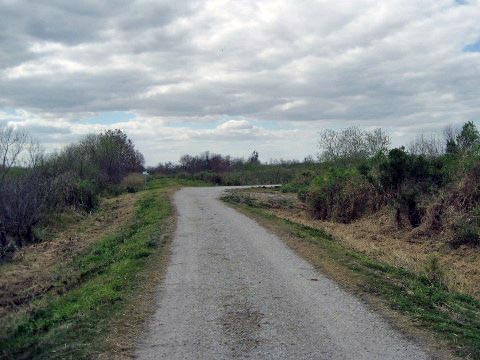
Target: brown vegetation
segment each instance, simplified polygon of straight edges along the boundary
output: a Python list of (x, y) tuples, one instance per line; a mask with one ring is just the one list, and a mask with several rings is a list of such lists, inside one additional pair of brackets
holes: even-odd
[(433, 235), (427, 235), (419, 229), (411, 226), (399, 227), (396, 222), (394, 209), (387, 205), (374, 214), (362, 217), (347, 224), (339, 222), (319, 220), (312, 217), (306, 204), (298, 200), (294, 194), (284, 194), (269, 190), (252, 190), (248, 189), (235, 192), (242, 198), (241, 202), (253, 204), (263, 208), (279, 217), (316, 228), (324, 230), (346, 246), (390, 265), (401, 267), (419, 274), (426, 274), (430, 271), (432, 254), (438, 258), (438, 265), (441, 269), (442, 282), (450, 289), (459, 291), (473, 296), (480, 300), (480, 255), (478, 249), (463, 245), (453, 249), (448, 243), (450, 234), (440, 231)]
[(139, 191), (145, 188), (145, 181), (144, 176), (138, 173), (129, 173), (128, 175), (124, 177), (120, 183), (120, 190), (125, 192), (132, 193)]

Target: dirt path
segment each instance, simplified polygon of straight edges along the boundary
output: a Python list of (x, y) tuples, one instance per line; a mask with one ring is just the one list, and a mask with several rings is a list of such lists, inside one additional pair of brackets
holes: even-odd
[(224, 188), (185, 188), (176, 193), (174, 199), (178, 213), (178, 227), (172, 244), (172, 255), (166, 278), (158, 294), (158, 309), (137, 349), (137, 356), (141, 359), (383, 359), (427, 359), (428, 355), (418, 346), (395, 331), (379, 316), (367, 308), (364, 304), (313, 269), (311, 265), (297, 256), (276, 237), (250, 219), (216, 200)]

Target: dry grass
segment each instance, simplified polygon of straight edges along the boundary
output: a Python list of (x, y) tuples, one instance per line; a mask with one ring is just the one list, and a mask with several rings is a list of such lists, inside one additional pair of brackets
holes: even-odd
[(439, 264), (444, 274), (444, 282), (449, 289), (459, 291), (480, 299), (480, 251), (474, 248), (462, 247), (455, 249), (449, 247), (445, 238), (439, 233), (437, 238), (428, 237), (417, 230), (406, 227), (400, 229), (396, 226), (392, 211), (388, 208), (384, 208), (375, 214), (363, 218), (348, 224), (316, 220), (311, 218), (304, 204), (297, 200), (296, 195), (290, 194), (279, 194), (271, 191), (266, 192), (243, 190), (242, 194), (252, 198), (276, 216), (312, 227), (325, 230), (349, 248), (363, 253), (375, 259), (391, 265), (401, 267), (419, 274), (426, 273), (430, 254), (438, 253)]
[(122, 180), (120, 184), (120, 188), (128, 192), (135, 192), (139, 191), (144, 188), (144, 177), (139, 173), (131, 173), (122, 179)]
[(67, 228), (54, 235), (51, 240), (23, 248), (17, 252), (12, 260), (0, 267), (0, 319), (11, 311), (19, 311), (37, 297), (48, 292), (53, 289), (53, 284), (59, 281), (58, 274), (55, 274), (55, 268), (60, 264), (67, 262), (103, 237), (118, 232), (120, 228), (126, 226), (134, 214), (134, 206), (137, 198), (136, 194), (128, 194), (103, 200), (100, 207), (99, 211), (88, 215), (76, 215), (70, 219), (71, 225), (59, 224), (59, 228)]

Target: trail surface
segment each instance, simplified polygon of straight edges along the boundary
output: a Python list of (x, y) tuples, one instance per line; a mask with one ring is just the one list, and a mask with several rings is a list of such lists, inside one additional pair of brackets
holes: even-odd
[(428, 359), (427, 355), (418, 346), (395, 331), (379, 316), (371, 311), (359, 300), (344, 291), (334, 282), (321, 275), (308, 263), (297, 256), (276, 237), (252, 220), (219, 201), (218, 197), (225, 188), (185, 188), (175, 193), (174, 200), (178, 213), (178, 223), (172, 246), (172, 255), (165, 280), (158, 293), (158, 309), (137, 349), (137, 356), (141, 359), (405, 359)]

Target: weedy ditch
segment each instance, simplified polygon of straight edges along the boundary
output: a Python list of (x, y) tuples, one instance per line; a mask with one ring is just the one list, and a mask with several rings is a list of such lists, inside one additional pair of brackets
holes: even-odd
[(238, 194), (225, 195), (223, 200), (250, 216), (283, 238), (287, 244), (331, 277), (350, 290), (379, 300), (387, 305), (396, 312), (406, 316), (415, 327), (426, 329), (435, 334), (440, 341), (444, 341), (460, 355), (473, 359), (480, 359), (480, 302), (472, 297), (446, 289), (442, 281), (442, 273), (434, 256), (428, 261), (426, 275), (415, 274), (402, 268), (389, 265), (356, 251), (347, 248), (334, 238), (324, 231), (275, 216), (255, 201), (240, 201)]

